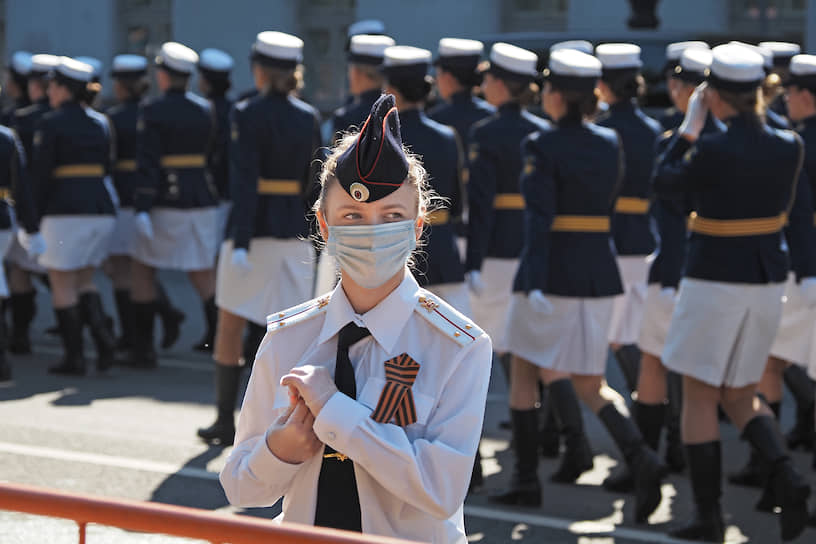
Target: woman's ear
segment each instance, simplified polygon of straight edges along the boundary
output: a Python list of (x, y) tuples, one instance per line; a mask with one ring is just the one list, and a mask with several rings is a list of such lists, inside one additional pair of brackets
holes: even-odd
[(321, 236), (324, 241), (328, 241), (328, 226), (326, 222), (325, 218), (321, 210), (317, 210), (316, 215), (318, 222), (319, 231)]
[(415, 231), (416, 239), (419, 240), (421, 238), (424, 225), (425, 217), (425, 210), (421, 210), (417, 218), (415, 226)]

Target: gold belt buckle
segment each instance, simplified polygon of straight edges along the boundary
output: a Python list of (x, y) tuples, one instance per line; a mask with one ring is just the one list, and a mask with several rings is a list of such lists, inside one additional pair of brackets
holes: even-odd
[(333, 452), (335, 453), (328, 454), (324, 454), (323, 458), (325, 459), (329, 459), (333, 458), (338, 460), (342, 462), (344, 462), (349, 459), (349, 457), (343, 454), (338, 452)]

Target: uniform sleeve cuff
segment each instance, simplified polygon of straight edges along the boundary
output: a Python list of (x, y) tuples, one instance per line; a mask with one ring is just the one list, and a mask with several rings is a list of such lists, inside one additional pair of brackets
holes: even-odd
[(247, 465), (252, 474), (260, 480), (273, 477), (277, 479), (282, 479), (292, 477), (296, 474), (302, 464), (292, 464), (282, 461), (272, 453), (267, 444), (267, 432), (263, 435), (262, 440), (258, 441), (248, 457)]
[(323, 443), (327, 444), (337, 451), (349, 455), (348, 447), (352, 433), (356, 429), (360, 421), (371, 415), (371, 410), (362, 404), (357, 402), (343, 393), (337, 392), (326, 403), (315, 420), (313, 428), (316, 435)]

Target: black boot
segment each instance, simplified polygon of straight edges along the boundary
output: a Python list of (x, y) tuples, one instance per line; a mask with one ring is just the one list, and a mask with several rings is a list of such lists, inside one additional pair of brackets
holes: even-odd
[(130, 295), (129, 289), (117, 289), (113, 292), (119, 321), (121, 334), (117, 341), (116, 346), (117, 350), (125, 351), (130, 350), (133, 345), (132, 334), (132, 313)]
[(551, 397), (546, 386), (541, 388), (541, 399), (540, 416), (539, 421), (543, 421), (539, 431), (539, 442), (541, 455), (546, 458), (558, 458), (560, 451), (560, 430), (552, 406)]
[(593, 468), (593, 455), (584, 430), (582, 414), (578, 398), (570, 379), (560, 379), (549, 384), (549, 395), (551, 399), (551, 407), (564, 437), (565, 448), (559, 469), (549, 477), (551, 481), (557, 483), (573, 483), (579, 478), (581, 474)]
[[(741, 470), (728, 476), (729, 482), (735, 485), (746, 487), (761, 488), (767, 489), (766, 485), (766, 481), (769, 475), (762, 461), (761, 457), (754, 447), (749, 445), (750, 452), (748, 462)], [(775, 506), (775, 499), (766, 492), (765, 491), (756, 505), (756, 509), (765, 512), (772, 512)], [(780, 410), (780, 402), (768, 403), (778, 422)], [(757, 396), (764, 402), (764, 398), (760, 395)]]
[(806, 450), (812, 449), (814, 444), (814, 383), (810, 378), (804, 368), (796, 364), (791, 364), (784, 370), (784, 382), (795, 398), (797, 407), (795, 425), (786, 435), (788, 449), (794, 450), (800, 447)]
[(481, 463), (481, 456), (478, 446), (477, 448), (472, 473), (468, 489), (468, 493), (476, 493), (480, 491), (484, 481)]
[(87, 292), (81, 294), (79, 300), (80, 311), (82, 315), (83, 323), (89, 327), (97, 352), (97, 369), (100, 371), (105, 371), (113, 365), (115, 355), (116, 341), (111, 331), (108, 327), (99, 294), (95, 292)]
[(634, 343), (622, 346), (614, 352), (615, 357), (618, 363), (626, 383), (628, 389), (630, 393), (636, 391), (639, 376), (641, 353), (639, 348)]
[(81, 376), (85, 374), (85, 362), (83, 352), (83, 342), (82, 338), (83, 322), (80, 307), (77, 305), (66, 308), (55, 310), (64, 350), (64, 355), (61, 363), (48, 369), (49, 373)]
[(635, 424), (631, 419), (620, 413), (614, 405), (610, 403), (601, 408), (598, 415), (621, 451), (628, 466), (634, 477), (635, 509), (635, 519), (637, 523), (645, 523), (661, 502), (661, 485), (665, 470), (654, 450), (649, 447)]
[(515, 454), (515, 463), (512, 478), (509, 488), (497, 494), (488, 497), (491, 502), (508, 505), (533, 506), (537, 507), (541, 505), (541, 488), (537, 473), (538, 461), (538, 414), (536, 409), (530, 410), (511, 410), (511, 419), (513, 430), (513, 446)]
[(777, 423), (772, 416), (757, 416), (750, 420), (743, 429), (742, 435), (759, 453), (763, 462), (769, 466), (770, 475), (767, 486), (781, 508), (779, 519), (782, 539), (786, 541), (798, 537), (806, 526), (808, 521), (807, 499), (810, 493), (810, 488), (808, 484), (795, 468), (787, 452)]
[[(666, 404), (645, 404), (635, 401), (632, 407), (632, 414), (638, 427), (642, 434), (646, 443), (653, 451), (657, 451), (660, 441), (661, 432), (665, 418)], [(619, 469), (606, 478), (602, 485), (608, 491), (619, 493), (630, 493), (634, 488), (634, 479), (627, 465), (622, 465)]]
[(180, 334), (180, 326), (185, 318), (185, 314), (173, 306), (165, 290), (160, 282), (156, 280), (155, 285), (156, 298), (155, 305), (155, 311), (158, 315), (161, 321), (163, 330), (161, 345), (161, 349), (168, 349), (173, 346), (178, 339)]
[(32, 290), (24, 293), (12, 293), (10, 297), (11, 315), (11, 330), (9, 346), (9, 351), (14, 354), (22, 355), (31, 353), (31, 348), (29, 332), (30, 325), (34, 318), (36, 313), (36, 306), (35, 301), (36, 295), (36, 291)]
[(213, 348), (217, 323), (217, 318), (218, 310), (216, 306), (214, 297), (211, 297), (203, 302), (203, 308), (206, 325), (206, 331), (201, 341), (193, 347), (194, 350), (204, 352), (212, 352)]
[(233, 444), (235, 435), (234, 414), (243, 367), (223, 365), (216, 363), (215, 368), (215, 379), (217, 419), (210, 427), (198, 429), (197, 435), (209, 444), (214, 445), (228, 446)]
[(157, 357), (155, 349), (154, 338), (155, 302), (139, 302), (131, 301), (133, 332), (134, 345), (131, 351), (132, 357), (129, 364), (138, 368), (148, 369), (157, 368)]
[(706, 443), (686, 445), (686, 452), (696, 511), (692, 520), (682, 526), (669, 532), (672, 537), (694, 541), (703, 541), (720, 543), (724, 541), (725, 529), (720, 505), (722, 472), (721, 449), (720, 440)]
[[(12, 378), (12, 369), (7, 357), (7, 353), (8, 343), (6, 321), (4, 312), (0, 312), (0, 382), (9, 382)], [(3, 301), (3, 307), (5, 307), (5, 298)]]
[(243, 355), (246, 367), (250, 369), (252, 368), (257, 352), (266, 333), (266, 327), (248, 321), (248, 326), (243, 345)]
[(664, 455), (664, 461), (669, 471), (676, 473), (682, 472), (686, 466), (685, 454), (681, 436), (682, 392), (682, 376), (670, 370), (667, 375), (667, 395), (668, 401), (666, 413), (666, 449)]

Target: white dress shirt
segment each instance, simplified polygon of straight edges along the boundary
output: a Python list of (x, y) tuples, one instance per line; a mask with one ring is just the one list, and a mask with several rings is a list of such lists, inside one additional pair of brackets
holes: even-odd
[[(308, 364), (325, 366), (334, 374), (338, 331), (350, 321), (370, 329), (371, 335), (351, 347), (349, 355), (355, 370), (357, 401), (339, 392), (330, 398), (314, 422), (316, 437), (353, 460), (360, 500), (362, 532), (434, 543), (466, 543), (463, 507), (482, 427), (493, 350), (488, 336), (442, 300), (420, 288), (409, 272), (399, 286), (374, 308), (362, 315), (356, 314), (339, 284), (331, 295), (269, 317), (268, 331), (259, 349), (240, 414), (235, 445), (219, 478), (231, 504), (243, 507), (271, 506), (283, 495), (283, 513), (276, 519), (313, 525), (322, 452), (301, 464), (286, 464), (270, 452), (264, 439), (267, 429), (289, 405), (288, 389), (278, 383), (293, 367)], [(379, 423), (370, 418), (386, 382), (384, 362), (405, 352), (421, 365), (412, 389), (418, 421), (403, 428), (393, 423)]]

